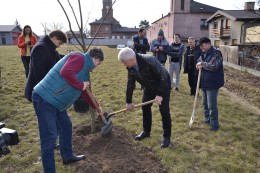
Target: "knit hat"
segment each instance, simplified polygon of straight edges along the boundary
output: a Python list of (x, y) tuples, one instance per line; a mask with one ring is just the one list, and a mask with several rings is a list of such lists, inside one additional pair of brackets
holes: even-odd
[(161, 30), (158, 32), (158, 36), (164, 36), (164, 34), (163, 30)]

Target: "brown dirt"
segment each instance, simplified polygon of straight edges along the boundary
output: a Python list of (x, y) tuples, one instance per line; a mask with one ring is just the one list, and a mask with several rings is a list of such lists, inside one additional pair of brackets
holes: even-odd
[[(121, 127), (114, 127), (111, 134), (103, 138), (100, 133), (90, 134), (90, 125), (75, 128), (74, 131), (73, 141), (75, 153), (84, 154), (86, 155), (86, 159), (75, 164), (77, 173), (87, 173), (85, 172), (94, 173), (162, 173), (168, 171), (162, 167), (158, 159), (156, 159), (155, 155), (151, 149), (134, 144), (132, 140), (134, 136), (134, 134), (127, 131)], [(100, 128), (97, 128), (97, 131), (100, 131)]]

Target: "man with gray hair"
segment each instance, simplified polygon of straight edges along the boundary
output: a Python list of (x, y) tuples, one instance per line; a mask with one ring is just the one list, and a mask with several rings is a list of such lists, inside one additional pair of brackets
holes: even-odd
[[(128, 71), (128, 77), (126, 95), (126, 108), (129, 112), (133, 110), (132, 97), (135, 86), (136, 81), (140, 83), (144, 87), (143, 91), (143, 95), (142, 102), (150, 101), (154, 99), (159, 105), (160, 112), (162, 117), (164, 133), (163, 134), (163, 140), (160, 148), (165, 148), (170, 145), (171, 129), (171, 121), (169, 105), (171, 84), (170, 81), (170, 77), (167, 71), (163, 66), (158, 59), (150, 55), (146, 55), (137, 53), (137, 55), (131, 48), (125, 48), (120, 51), (118, 55), (118, 59), (125, 65)], [(150, 137), (151, 128), (152, 124), (152, 115), (151, 108), (152, 104), (149, 104), (142, 107), (143, 115), (143, 132), (139, 135), (134, 138), (137, 140), (141, 140)]]

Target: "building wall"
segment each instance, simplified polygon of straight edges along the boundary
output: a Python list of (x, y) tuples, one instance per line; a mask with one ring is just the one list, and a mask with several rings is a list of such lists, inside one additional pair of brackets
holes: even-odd
[[(103, 37), (108, 38), (106, 37), (111, 38), (112, 35), (111, 34), (112, 30), (111, 32), (111, 25), (107, 24), (103, 24), (100, 28), (99, 33), (98, 31), (97, 37)], [(91, 25), (91, 36), (94, 36), (96, 31), (97, 31), (97, 30), (99, 26), (100, 25)]]
[[(123, 45), (127, 45), (127, 42), (132, 40), (130, 39), (95, 39), (92, 44), (94, 47), (95, 45), (98, 46), (96, 45), (109, 46)], [(71, 38), (71, 44), (76, 45), (78, 45), (77, 41), (73, 38), (72, 40)], [(91, 39), (88, 38), (84, 40), (86, 45), (90, 44), (91, 40)]]
[(209, 34), (209, 30), (207, 29), (202, 29), (200, 28), (201, 24), (201, 19), (206, 19), (212, 15), (212, 13), (194, 13), (190, 14), (184, 13), (182, 14), (172, 14), (161, 19), (152, 24), (151, 27), (148, 28), (147, 33), (147, 37), (149, 42), (153, 39), (157, 38), (158, 31), (161, 29), (163, 30), (166, 38), (170, 43), (173, 42), (173, 35), (177, 33), (181, 35), (181, 39), (186, 41), (188, 37), (193, 36), (197, 40), (198, 40), (202, 37), (207, 36), (208, 38)]
[(176, 33), (180, 34), (182, 39), (186, 39), (191, 36), (195, 37), (196, 40), (198, 40), (202, 37), (209, 36), (209, 30), (207, 29), (201, 29), (201, 19), (206, 19), (212, 15), (214, 13), (193, 13), (189, 14), (175, 14), (173, 17), (173, 23), (175, 24), (173, 30), (174, 33), (172, 34), (176, 34)]
[(161, 28), (164, 32), (165, 37), (169, 42), (170, 34), (170, 30), (169, 30), (171, 25), (169, 21), (170, 18), (166, 16), (167, 17), (165, 17), (158, 21), (152, 24), (148, 29), (146, 35), (147, 38), (149, 43), (151, 43), (153, 39), (156, 39), (158, 35), (159, 30), (161, 30)]
[(133, 36), (137, 34), (138, 33), (125, 33), (113, 32), (112, 35), (112, 37), (110, 38), (115, 39), (132, 39)]
[(4, 37), (6, 41), (6, 45), (12, 45), (13, 44), (12, 39), (12, 34), (9, 32), (1, 32), (0, 35), (0, 42), (1, 46), (3, 43), (2, 42), (2, 38)]
[(260, 40), (260, 22), (257, 22), (253, 24), (251, 23), (245, 24), (246, 29), (245, 30), (246, 35), (245, 38), (245, 42), (249, 43), (252, 42), (258, 42), (259, 44)]

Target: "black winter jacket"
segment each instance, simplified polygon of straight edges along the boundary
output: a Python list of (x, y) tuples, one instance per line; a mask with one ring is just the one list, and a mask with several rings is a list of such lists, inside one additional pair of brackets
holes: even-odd
[(153, 56), (149, 55), (140, 54), (136, 54), (137, 63), (139, 71), (138, 73), (135, 68), (127, 68), (128, 72), (127, 90), (126, 93), (126, 103), (132, 103), (132, 99), (133, 91), (135, 87), (135, 81), (139, 82), (145, 89), (149, 89), (157, 94), (155, 95), (162, 96), (165, 91), (171, 87), (170, 84), (170, 79), (169, 75), (167, 71), (161, 64), (159, 60)]
[(56, 49), (57, 48), (53, 42), (52, 42), (48, 36), (45, 36), (39, 40), (32, 50), (31, 55), (31, 60), (29, 69), (29, 73), (25, 89), (25, 97), (28, 101), (32, 101), (31, 97), (33, 89), (45, 76), (54, 65), (60, 60), (60, 56)]
[(140, 44), (139, 37), (140, 36), (136, 35), (133, 37), (134, 47), (134, 51), (137, 53), (146, 54), (146, 51), (149, 51), (150, 47), (150, 46), (146, 37), (143, 38), (143, 44)]
[(184, 73), (194, 72), (195, 75), (197, 72), (196, 66), (197, 62), (200, 57), (202, 52), (199, 46), (195, 46), (191, 51), (190, 46), (187, 46), (184, 57)]

